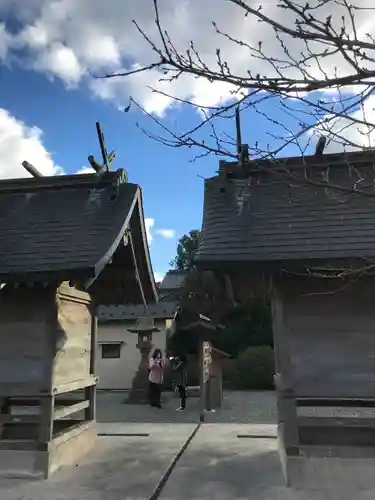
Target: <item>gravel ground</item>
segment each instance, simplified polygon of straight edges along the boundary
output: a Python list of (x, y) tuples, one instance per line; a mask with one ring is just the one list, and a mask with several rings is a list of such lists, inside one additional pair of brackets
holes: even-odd
[[(150, 423), (154, 422), (163, 423), (193, 423), (199, 421), (200, 411), (200, 405), (199, 398), (193, 397), (187, 400), (187, 409), (183, 412), (176, 412), (180, 400), (171, 393), (165, 394), (165, 402), (161, 410), (144, 405), (136, 405), (124, 404), (127, 394), (119, 392), (98, 392), (97, 401), (97, 418), (99, 422), (119, 422)], [(212, 413), (206, 413), (205, 421), (215, 423), (276, 423), (276, 400), (273, 392), (258, 392), (226, 391), (224, 395), (224, 402), (223, 409)]]

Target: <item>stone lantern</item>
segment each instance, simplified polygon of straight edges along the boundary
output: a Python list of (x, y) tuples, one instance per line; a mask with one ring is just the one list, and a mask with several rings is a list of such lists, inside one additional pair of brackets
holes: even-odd
[(149, 355), (153, 347), (152, 334), (161, 330), (155, 326), (153, 317), (147, 316), (138, 318), (134, 327), (128, 329), (129, 332), (136, 333), (138, 336), (138, 342), (136, 346), (140, 352), (140, 362), (136, 373), (132, 382), (132, 388), (126, 402), (130, 404), (148, 403), (148, 371)]

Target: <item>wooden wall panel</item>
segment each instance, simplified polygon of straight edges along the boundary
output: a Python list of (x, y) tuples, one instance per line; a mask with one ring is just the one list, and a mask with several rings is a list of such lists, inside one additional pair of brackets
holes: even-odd
[(336, 293), (332, 295), (294, 296), (285, 300), (285, 311), (288, 327), (293, 386), (299, 396), (339, 397), (375, 397), (375, 309), (374, 304), (375, 286), (372, 293), (357, 286), (342, 293)]
[(91, 330), (91, 315), (89, 304), (76, 300), (65, 295), (62, 299), (60, 296), (57, 301), (58, 305), (58, 310), (56, 338), (56, 353), (53, 368), (53, 387), (89, 377), (90, 372)]
[(0, 384), (31, 384), (35, 383), (36, 387), (40, 387), (44, 372), (44, 361), (46, 346), (46, 340), (51, 332), (54, 312), (53, 290), (33, 288), (17, 288), (0, 294)]

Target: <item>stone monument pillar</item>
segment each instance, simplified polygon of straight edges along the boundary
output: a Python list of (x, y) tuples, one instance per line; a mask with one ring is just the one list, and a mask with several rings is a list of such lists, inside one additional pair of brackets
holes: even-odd
[(137, 347), (140, 352), (140, 362), (136, 373), (133, 379), (130, 393), (126, 401), (127, 404), (146, 404), (148, 401), (148, 365), (150, 352), (153, 346), (152, 337), (153, 332), (157, 332), (161, 330), (155, 326), (153, 317), (140, 317), (133, 328), (128, 328), (128, 331), (138, 335), (138, 340)]

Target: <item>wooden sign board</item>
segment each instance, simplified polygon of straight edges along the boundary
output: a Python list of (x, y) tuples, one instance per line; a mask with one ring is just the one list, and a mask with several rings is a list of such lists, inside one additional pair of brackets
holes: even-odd
[(209, 380), (210, 376), (210, 366), (212, 362), (211, 351), (212, 353), (212, 347), (210, 342), (203, 342), (202, 345), (202, 362), (203, 378), (203, 382), (205, 383)]

